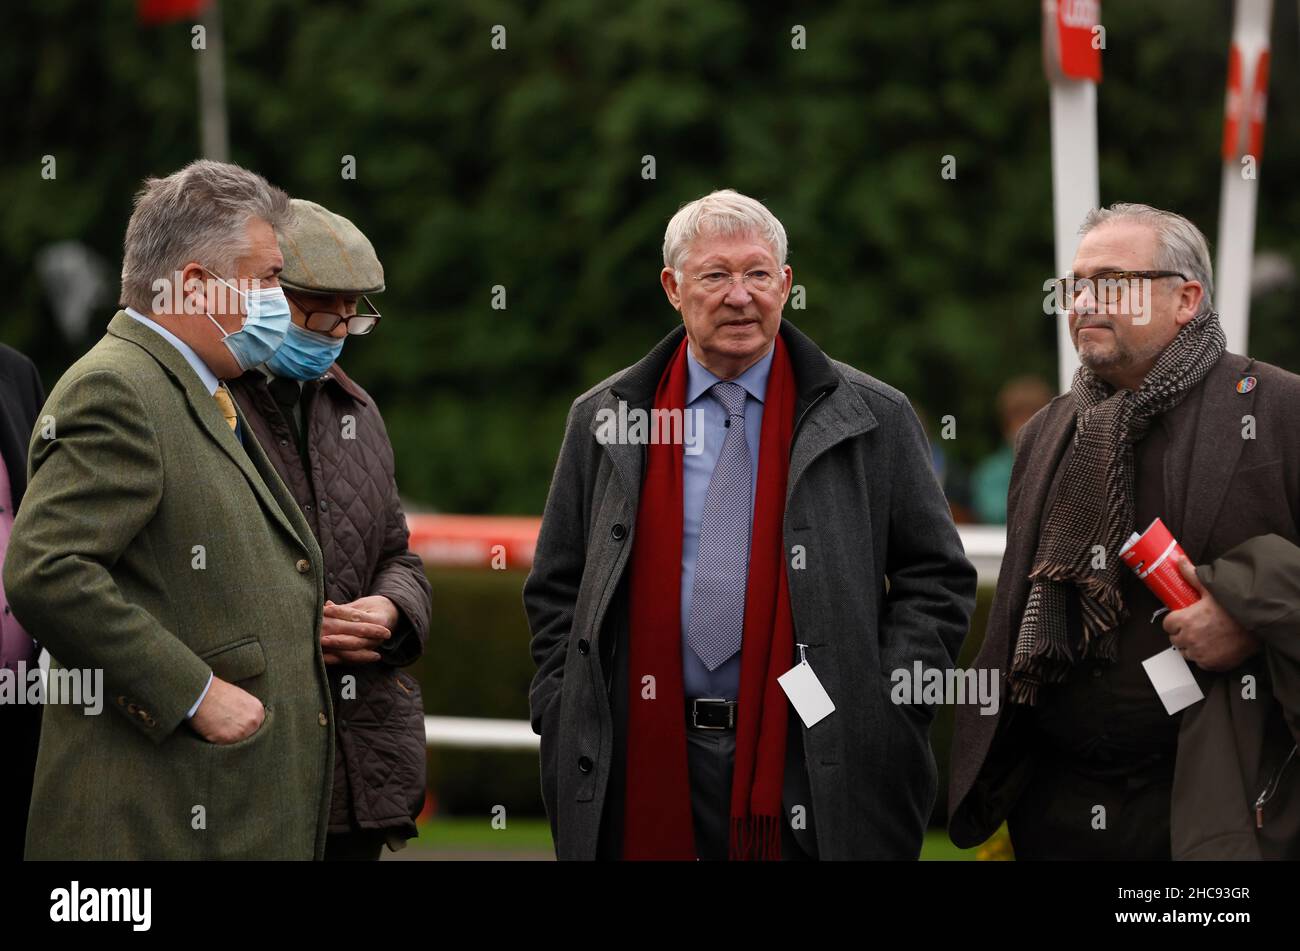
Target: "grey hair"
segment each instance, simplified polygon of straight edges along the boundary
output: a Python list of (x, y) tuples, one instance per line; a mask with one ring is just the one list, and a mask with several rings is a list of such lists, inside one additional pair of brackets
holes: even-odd
[(154, 283), (160, 279), (175, 280), (174, 275), (192, 260), (228, 278), (235, 262), (248, 251), (247, 224), (252, 219), (262, 219), (279, 232), (289, 223), (292, 213), (288, 196), (260, 175), (236, 165), (200, 159), (166, 177), (147, 179), (135, 197), (134, 210), (126, 230), (121, 278), (121, 304), (149, 314), (156, 293)]
[(1204, 291), (1201, 312), (1213, 310), (1213, 270), (1207, 241), (1202, 232), (1188, 219), (1176, 213), (1137, 203), (1115, 203), (1109, 206), (1090, 210), (1078, 232), (1081, 237), (1103, 224), (1117, 220), (1134, 222), (1150, 226), (1155, 232), (1157, 243), (1155, 267), (1161, 270), (1177, 271), (1200, 283)]
[(669, 222), (665, 232), (663, 247), (664, 265), (680, 273), (680, 266), (694, 241), (702, 233), (732, 236), (754, 235), (769, 245), (780, 266), (785, 266), (788, 249), (786, 232), (780, 221), (759, 201), (730, 189), (716, 191), (681, 206)]

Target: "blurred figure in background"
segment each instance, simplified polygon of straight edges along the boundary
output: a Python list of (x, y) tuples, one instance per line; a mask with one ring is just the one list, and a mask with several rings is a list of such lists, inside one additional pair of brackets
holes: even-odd
[[(45, 396), (37, 369), (27, 357), (0, 343), (0, 567), (4, 562), (14, 519), (27, 485), (27, 446)], [(22, 859), (38, 742), (42, 707), (38, 704), (0, 703), (0, 824), (0, 862)], [(35, 668), (39, 650), (10, 609), (0, 581), (0, 669), (15, 672)], [(19, 677), (20, 690), (26, 680)]]
[(997, 451), (983, 459), (976, 467), (971, 478), (972, 505), (980, 522), (995, 524), (1005, 524), (1007, 493), (1009, 488), (1016, 436), (1025, 423), (1052, 399), (1054, 394), (1045, 382), (1034, 376), (1021, 376), (1008, 381), (999, 391), (997, 399), (1003, 444)]
[(416, 834), (415, 818), (423, 805), (426, 783), (425, 739), (422, 702), (418, 682), (398, 670), (423, 654), (431, 610), (431, 591), (420, 558), (409, 550), (408, 530), (395, 483), (393, 450), (375, 402), (335, 363), (348, 337), (369, 334), (380, 320), (365, 295), (384, 290), (383, 269), (369, 240), (348, 220), (311, 202), (293, 199), (294, 219), (278, 236), (285, 264), (279, 278), (291, 305), (292, 322), (283, 345), (269, 361), (231, 382), (231, 389), (247, 423), (299, 505), (320, 544), (325, 560), (325, 601), (321, 638), (335, 709), (336, 749), (326, 860), (376, 860), (386, 842), (395, 851)]

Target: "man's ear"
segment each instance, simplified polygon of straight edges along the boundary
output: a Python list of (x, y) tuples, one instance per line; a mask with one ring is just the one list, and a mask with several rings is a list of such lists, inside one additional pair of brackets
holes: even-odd
[(1181, 326), (1191, 321), (1200, 311), (1204, 295), (1204, 290), (1200, 282), (1192, 280), (1184, 283), (1180, 292), (1176, 317), (1177, 324)]
[(202, 314), (210, 310), (206, 296), (206, 289), (205, 280), (207, 276), (205, 269), (196, 262), (192, 261), (185, 265), (179, 272), (181, 283), (179, 298), (182, 302), (182, 313), (188, 315)]
[(661, 284), (670, 303), (676, 310), (681, 311), (681, 289), (674, 269), (670, 267), (664, 267), (661, 272)]

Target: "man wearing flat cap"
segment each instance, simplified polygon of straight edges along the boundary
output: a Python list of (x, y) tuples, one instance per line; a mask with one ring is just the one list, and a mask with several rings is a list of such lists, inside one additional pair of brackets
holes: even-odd
[(280, 276), (293, 317), (284, 342), (272, 358), (229, 384), (242, 414), (311, 527), (324, 555), (326, 597), (320, 641), (328, 669), (335, 713), (336, 747), (326, 860), (377, 860), (385, 843), (395, 850), (416, 834), (415, 819), (423, 805), (425, 789), (425, 740), (419, 684), (399, 669), (422, 655), (429, 624), (432, 594), (420, 560), (409, 548), (408, 530), (395, 483), (393, 450), (374, 400), (335, 363), (348, 337), (372, 333), (380, 319), (366, 296), (384, 290), (384, 272), (370, 242), (351, 221), (307, 200), (293, 199), (293, 221), (278, 234), (285, 267)]
[[(933, 471), (924, 431), (904, 394), (828, 355), (781, 316), (793, 284), (781, 222), (757, 200), (725, 189), (683, 206), (667, 225), (660, 282), (681, 321), (637, 363), (574, 400), (524, 594), (537, 670), (530, 693), (532, 726), (540, 736), (543, 795), (560, 859), (916, 859), (934, 802), (937, 773), (928, 735), (934, 708), (890, 703), (890, 672), (917, 664), (942, 670), (954, 663), (972, 611), (976, 582)], [(683, 424), (651, 438), (613, 432), (611, 419), (642, 420), (648, 411)]]

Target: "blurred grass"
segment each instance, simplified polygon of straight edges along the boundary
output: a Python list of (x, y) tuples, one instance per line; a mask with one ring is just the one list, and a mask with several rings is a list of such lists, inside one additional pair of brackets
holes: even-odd
[[(494, 859), (531, 857), (551, 858), (553, 854), (548, 821), (529, 818), (507, 819), (506, 829), (494, 829), (488, 816), (479, 818), (440, 817), (421, 824), (418, 838), (410, 843), (405, 857), (435, 860), (444, 857)], [(942, 829), (928, 831), (923, 844), (921, 859), (931, 861), (973, 861), (979, 849), (960, 849), (953, 845)]]

